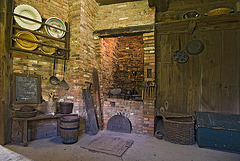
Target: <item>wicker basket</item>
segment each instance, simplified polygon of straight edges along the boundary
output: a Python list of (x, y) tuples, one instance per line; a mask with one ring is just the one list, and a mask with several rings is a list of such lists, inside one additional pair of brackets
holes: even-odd
[(170, 142), (174, 143), (187, 145), (194, 144), (195, 142), (195, 138), (194, 123), (194, 119), (192, 116), (186, 117), (179, 116), (175, 117), (163, 117), (164, 125), (164, 139)]

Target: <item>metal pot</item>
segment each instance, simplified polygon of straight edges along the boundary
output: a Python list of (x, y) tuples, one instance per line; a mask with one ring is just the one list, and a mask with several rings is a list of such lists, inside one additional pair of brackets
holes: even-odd
[(114, 95), (118, 95), (121, 94), (122, 90), (121, 88), (117, 87), (113, 88), (112, 88), (109, 90), (110, 94)]
[(190, 11), (184, 14), (183, 15), (183, 19), (196, 18), (200, 16), (200, 14), (196, 11)]

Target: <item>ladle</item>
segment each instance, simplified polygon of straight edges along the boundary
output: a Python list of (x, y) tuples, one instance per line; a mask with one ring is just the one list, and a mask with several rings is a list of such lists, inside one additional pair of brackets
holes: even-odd
[(54, 63), (53, 70), (53, 74), (50, 78), (49, 80), (51, 84), (55, 85), (59, 84), (60, 80), (56, 77), (54, 71), (55, 73), (55, 55), (56, 55), (54, 52)]
[(69, 88), (69, 87), (68, 83), (64, 80), (65, 70), (66, 63), (66, 59), (65, 57), (64, 66), (64, 71), (63, 78), (61, 82), (59, 84), (63, 89), (68, 90)]

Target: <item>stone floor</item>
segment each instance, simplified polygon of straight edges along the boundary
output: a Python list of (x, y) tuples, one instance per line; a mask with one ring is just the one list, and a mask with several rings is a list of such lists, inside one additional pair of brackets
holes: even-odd
[[(36, 140), (29, 142), (27, 147), (24, 147), (20, 144), (10, 144), (3, 146), (6, 148), (30, 159), (37, 161), (240, 161), (240, 153), (236, 152), (232, 152), (216, 150), (204, 148), (199, 148), (197, 144), (191, 145), (180, 145), (171, 143), (164, 140), (160, 140), (154, 137), (144, 135), (136, 134), (130, 134), (120, 133), (102, 130), (97, 135), (93, 136), (86, 134), (81, 134), (77, 143), (73, 144), (62, 144), (60, 136), (44, 139)], [(98, 136), (104, 136), (102, 135), (109, 136), (119, 137), (125, 139), (130, 139), (134, 141), (133, 145), (120, 157), (115, 156), (97, 152), (93, 152), (86, 149), (81, 148), (80, 146), (86, 144), (90, 140)], [(14, 160), (26, 160), (26, 158), (19, 157)], [(0, 152), (1, 156), (2, 154), (1, 150)]]

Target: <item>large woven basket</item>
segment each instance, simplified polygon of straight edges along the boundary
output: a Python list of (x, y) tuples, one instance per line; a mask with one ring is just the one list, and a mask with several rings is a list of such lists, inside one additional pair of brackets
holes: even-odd
[(176, 117), (163, 117), (164, 125), (164, 139), (170, 142), (179, 144), (190, 145), (195, 143), (195, 138), (194, 123), (194, 119), (192, 116), (186, 117), (178, 116)]

